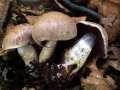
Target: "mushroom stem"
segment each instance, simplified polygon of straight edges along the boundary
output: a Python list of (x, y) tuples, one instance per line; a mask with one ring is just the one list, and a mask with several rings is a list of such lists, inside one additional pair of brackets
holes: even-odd
[(49, 58), (50, 60), (50, 58), (53, 54), (54, 51), (57, 44), (57, 41), (48, 41), (44, 47), (43, 47), (39, 56), (39, 62), (41, 63), (46, 62)]
[(37, 54), (33, 46), (31, 45), (27, 45), (22, 47), (17, 48), (18, 53), (24, 61), (25, 63), (25, 65), (30, 65), (30, 62), (34, 61), (32, 60), (37, 60)]
[(93, 46), (95, 45), (95, 41), (96, 37), (95, 35), (91, 33), (88, 33), (83, 36), (81, 38), (69, 51), (65, 52), (65, 59), (63, 64), (62, 64), (65, 68), (67, 72), (69, 72), (68, 67), (71, 66), (76, 65), (77, 67), (73, 70), (72, 70), (71, 74), (75, 73), (83, 66), (92, 50)]

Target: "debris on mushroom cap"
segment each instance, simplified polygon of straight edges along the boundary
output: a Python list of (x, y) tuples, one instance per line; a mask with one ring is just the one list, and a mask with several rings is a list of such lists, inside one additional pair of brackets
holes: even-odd
[(53, 54), (54, 51), (57, 44), (57, 42), (55, 41), (48, 41), (45, 46), (46, 47), (43, 47), (40, 53), (39, 58), (39, 62), (41, 63), (46, 62), (49, 58), (50, 60), (50, 58)]
[(53, 12), (49, 12), (44, 14), (38, 18), (38, 22), (37, 20), (36, 22), (33, 26), (33, 29), (32, 36), (35, 41), (35, 42), (39, 44), (39, 42), (46, 40), (58, 41), (59, 40), (69, 40), (73, 38), (77, 35), (77, 29), (76, 24), (74, 20), (72, 20), (72, 18), (67, 15), (64, 14), (60, 12), (52, 11)]
[(95, 52), (94, 50), (96, 56), (97, 54), (97, 57), (106, 57), (107, 55), (108, 41), (108, 36), (104, 28), (100, 25), (92, 22), (86, 21), (78, 21), (80, 22), (77, 22), (81, 24), (92, 28), (92, 27), (96, 29), (88, 29), (90, 30), (86, 31), (87, 33), (90, 32), (95, 34), (97, 38), (95, 48)]
[(25, 65), (29, 65), (31, 61), (36, 60), (37, 60), (37, 54), (33, 46), (29, 45), (28, 45), (18, 48), (17, 49), (18, 52), (20, 56), (21, 56), (25, 63)]
[(19, 25), (18, 25), (14, 27), (8, 31), (7, 32), (3, 40), (2, 47), (4, 50), (16, 48), (21, 47), (27, 44), (29, 44), (27, 43), (31, 40), (30, 36), (31, 37), (32, 30), (31, 25), (27, 24), (21, 24)]
[(28, 22), (32, 25), (38, 20), (39, 16), (35, 16), (27, 15), (29, 16), (25, 16)]

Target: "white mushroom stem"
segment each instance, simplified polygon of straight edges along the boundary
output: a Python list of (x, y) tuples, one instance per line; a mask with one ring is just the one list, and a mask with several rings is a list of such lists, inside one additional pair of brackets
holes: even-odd
[(57, 44), (57, 41), (48, 41), (45, 46), (46, 47), (43, 47), (40, 53), (39, 58), (39, 62), (42, 63), (46, 62), (49, 58), (50, 60), (50, 58), (53, 54), (54, 51)]
[(34, 60), (37, 60), (37, 54), (33, 46), (29, 45), (24, 46), (19, 48), (17, 48), (18, 53), (24, 61), (25, 63), (25, 65), (30, 65), (30, 62)]
[(81, 38), (69, 51), (65, 52), (65, 59), (63, 64), (62, 64), (65, 68), (67, 72), (68, 70), (68, 66), (73, 65), (77, 65), (77, 66), (71, 73), (71, 74), (75, 73), (83, 66), (87, 59), (89, 55), (90, 54), (93, 47), (95, 43), (96, 36), (95, 35), (91, 33), (88, 33), (83, 36)]

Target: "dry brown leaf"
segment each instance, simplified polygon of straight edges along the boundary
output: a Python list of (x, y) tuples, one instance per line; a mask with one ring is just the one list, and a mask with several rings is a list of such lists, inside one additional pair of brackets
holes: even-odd
[(89, 65), (88, 66), (88, 67), (91, 71), (88, 77), (86, 78), (82, 78), (81, 81), (82, 86), (83, 84), (84, 90), (112, 90), (112, 88), (113, 88), (110, 82), (108, 82), (109, 80), (112, 81), (113, 86), (114, 86), (114, 81), (111, 77), (107, 82), (106, 80), (103, 76), (103, 72), (99, 70), (96, 66), (95, 60), (94, 62), (93, 62)]
[(120, 31), (119, 27), (120, 29), (120, 18), (119, 20), (120, 16), (119, 17), (120, 14), (119, 7), (116, 5), (110, 2), (104, 2), (101, 6), (99, 10), (102, 14), (102, 15), (105, 17), (101, 18), (101, 25), (102, 23), (108, 33), (109, 37), (109, 42), (114, 42), (116, 39)]
[(120, 0), (109, 0), (110, 2), (120, 5)]
[(105, 65), (111, 66), (117, 70), (119, 70), (120, 72), (120, 49), (116, 47), (110, 47), (108, 53), (107, 63)]
[(0, 0), (0, 32), (3, 33), (2, 26), (3, 28), (4, 21), (6, 17), (10, 4), (10, 2), (13, 0)]
[[(111, 43), (115, 41), (120, 31), (119, 27), (120, 29), (120, 8), (119, 10), (120, 6), (118, 5), (117, 5), (119, 2), (120, 4), (120, 0), (90, 0), (89, 6), (93, 8), (97, 8), (99, 13), (104, 17), (102, 17), (100, 18), (100, 22), (105, 28), (108, 34), (109, 38), (109, 43)], [(118, 3), (116, 4), (114, 3)]]

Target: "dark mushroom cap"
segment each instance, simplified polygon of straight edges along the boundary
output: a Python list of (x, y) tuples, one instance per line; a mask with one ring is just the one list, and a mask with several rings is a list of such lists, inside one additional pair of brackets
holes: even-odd
[(84, 27), (83, 26), (86, 28), (82, 29), (83, 31), (80, 32), (90, 33), (89, 32), (94, 34), (95, 36), (96, 34), (97, 39), (96, 37), (96, 42), (94, 47), (93, 50), (94, 55), (98, 57), (106, 57), (107, 56), (108, 42), (108, 37), (107, 33), (104, 28), (100, 25), (92, 22), (86, 21), (79, 21), (79, 23), (83, 25), (80, 26)]
[(40, 43), (41, 41), (50, 40), (54, 41), (63, 40), (69, 40), (73, 38), (77, 35), (77, 31), (76, 22), (69, 16), (60, 12), (53, 11), (51, 12), (46, 13), (39, 17), (35, 24), (33, 26), (32, 36), (34, 40), (36, 43)]

